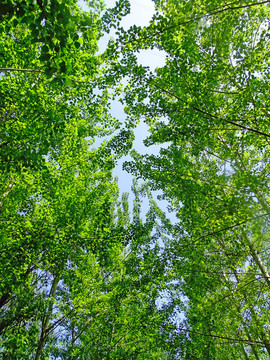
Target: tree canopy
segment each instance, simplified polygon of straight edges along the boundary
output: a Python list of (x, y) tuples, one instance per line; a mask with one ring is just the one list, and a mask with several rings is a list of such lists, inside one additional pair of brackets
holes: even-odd
[[(268, 359), (270, 355), (269, 314), (270, 279), (269, 270), (269, 143), (270, 139), (269, 104), (269, 1), (241, 0), (231, 2), (196, 0), (155, 0), (156, 11), (147, 27), (132, 26), (126, 31), (121, 26), (121, 19), (131, 11), (129, 1), (121, 0), (108, 10), (102, 1), (86, 1), (89, 10), (83, 10), (76, 1), (44, 0), (6, 1), (0, 7), (0, 175), (0, 353), (2, 359), (77, 359)], [(133, 159), (124, 164), (124, 169), (134, 176), (132, 205), (126, 193), (121, 196), (113, 172), (118, 160), (129, 153)], [(166, 64), (153, 71), (137, 63), (136, 54), (140, 49), (155, 49), (166, 52)], [(143, 120), (149, 129), (144, 142), (150, 149), (146, 156), (133, 149), (134, 129)], [(112, 101), (122, 102), (126, 119), (114, 117), (111, 112)], [(104, 51), (98, 51), (99, 40), (112, 29), (116, 32)], [(160, 210), (159, 199), (168, 201), (168, 211)], [(159, 155), (151, 154), (151, 145), (160, 145)], [(176, 213), (176, 221), (170, 221), (170, 212)], [(153, 193), (157, 189), (160, 194), (155, 202)]]

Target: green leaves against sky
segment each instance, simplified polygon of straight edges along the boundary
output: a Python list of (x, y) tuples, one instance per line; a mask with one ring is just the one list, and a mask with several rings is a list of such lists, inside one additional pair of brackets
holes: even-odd
[[(270, 278), (269, 273), (269, 146), (270, 142), (269, 107), (269, 1), (240, 0), (229, 3), (221, 1), (155, 1), (156, 11), (148, 27), (131, 26), (126, 32), (121, 26), (121, 19), (131, 11), (129, 1), (120, 1), (110, 10), (100, 1), (87, 1), (88, 11), (82, 10), (76, 1), (12, 1), (6, 0), (0, 6), (0, 194), (0, 356), (4, 359), (67, 360), (112, 359), (258, 359), (270, 359), (269, 313)], [(133, 159), (124, 164), (124, 169), (134, 176), (133, 205), (129, 203), (128, 194), (119, 195), (118, 185), (112, 174), (118, 160), (129, 153)], [(158, 49), (166, 52), (166, 64), (153, 71), (137, 63), (136, 54), (142, 49)], [(143, 155), (133, 149), (134, 129), (142, 120), (149, 128), (144, 143), (149, 147), (148, 155)], [(111, 105), (116, 100), (124, 106), (126, 119), (111, 116)], [(99, 40), (112, 29), (116, 32), (103, 53), (98, 51)], [(162, 198), (170, 205), (165, 213), (159, 208)], [(151, 145), (160, 145), (159, 155), (151, 154)], [(170, 223), (170, 212), (176, 213), (176, 222)], [(154, 190), (159, 190), (159, 201), (154, 201)]]

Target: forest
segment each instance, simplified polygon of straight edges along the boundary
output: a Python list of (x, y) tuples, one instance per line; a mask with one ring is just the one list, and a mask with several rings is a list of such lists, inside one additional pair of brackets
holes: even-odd
[[(0, 6), (0, 328), (0, 359), (7, 360), (185, 360), (270, 360), (270, 235), (269, 231), (270, 191), (269, 183), (270, 171), (270, 0), (154, 0), (155, 11), (148, 26), (134, 25), (125, 30), (120, 22), (130, 13), (130, 1), (119, 0), (109, 9), (102, 0), (84, 0), (84, 8), (75, 0), (2, 0)], [(154, 70), (138, 62), (137, 55), (141, 50), (154, 50), (166, 53), (166, 62)], [(121, 192), (113, 172), (124, 157), (123, 173), (134, 177), (130, 194)], [(140, 123), (147, 127), (144, 143), (148, 150), (146, 155), (134, 149), (135, 129)], [(119, 102), (125, 111), (125, 118), (114, 116), (111, 110), (113, 102)], [(100, 40), (106, 36), (110, 38), (105, 50), (99, 51)], [(159, 153), (150, 152), (154, 145), (159, 147)], [(168, 204), (166, 210), (160, 205), (164, 200)]]

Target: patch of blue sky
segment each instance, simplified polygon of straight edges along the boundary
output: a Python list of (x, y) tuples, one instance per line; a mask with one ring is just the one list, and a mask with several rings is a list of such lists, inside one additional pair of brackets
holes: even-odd
[[(130, 0), (131, 9), (130, 13), (121, 20), (121, 25), (126, 31), (133, 25), (139, 26), (143, 27), (149, 25), (151, 18), (155, 11), (154, 3), (150, 0), (141, 1), (139, 0)], [(165, 52), (155, 49), (148, 49), (137, 52), (137, 60), (139, 64), (150, 68), (153, 73), (156, 68), (164, 66), (166, 57)], [(156, 145), (148, 147), (144, 146), (144, 141), (149, 134), (147, 124), (141, 120), (141, 121), (134, 130), (135, 138), (133, 148), (141, 154), (158, 154), (161, 147)], [(127, 192), (130, 194), (129, 199), (131, 205), (134, 197), (131, 191), (133, 177), (123, 170), (123, 162), (132, 160), (129, 154), (119, 160), (114, 171), (114, 176), (117, 176), (119, 185), (120, 193)], [(126, 117), (123, 106), (117, 98), (111, 105), (111, 115), (120, 120), (124, 124)], [(105, 50), (110, 38), (115, 36), (113, 30), (110, 34), (106, 34), (99, 40), (99, 52), (101, 53)], [(116, 2), (115, 0), (105, 0), (106, 6), (108, 8), (114, 7)], [(94, 147), (100, 146), (101, 142), (109, 139), (105, 137), (96, 140)], [(164, 211), (166, 210), (166, 201), (159, 202), (159, 203)], [(86, 9), (81, 0), (81, 5)], [(145, 205), (145, 210), (146, 212), (147, 205)], [(155, 197), (157, 196), (158, 192), (156, 192)]]

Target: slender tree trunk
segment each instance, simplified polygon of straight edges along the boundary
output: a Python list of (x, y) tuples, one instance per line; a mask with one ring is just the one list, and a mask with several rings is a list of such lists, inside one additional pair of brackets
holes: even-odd
[[(267, 336), (263, 330), (262, 326), (259, 323), (258, 316), (254, 310), (253, 305), (252, 303), (250, 307), (249, 305), (249, 311), (250, 309), (252, 319), (256, 324), (257, 328), (261, 338), (264, 343), (266, 349), (270, 357), (270, 343), (268, 338), (267, 337)], [(239, 282), (238, 277), (238, 276), (235, 272), (235, 277), (237, 282)], [(245, 302), (247, 298), (247, 294), (245, 291), (244, 294)], [(260, 360), (257, 354), (257, 359)]]
[[(71, 333), (72, 337), (71, 342), (71, 351), (73, 350), (76, 339), (75, 325), (72, 322), (71, 327)], [(75, 359), (73, 355), (70, 355), (68, 360), (75, 360)]]
[[(232, 297), (235, 299), (236, 307), (237, 312), (240, 318), (240, 320), (242, 324), (246, 334), (250, 342), (250, 347), (256, 359), (256, 360), (260, 360), (256, 347), (252, 344), (252, 340), (248, 326), (247, 326), (244, 318), (243, 317), (240, 306), (238, 305), (237, 301), (233, 292), (232, 293)], [(240, 344), (243, 346), (241, 346), (243, 350), (245, 358), (248, 359), (249, 359), (249, 357), (244, 345), (245, 344)], [(228, 278), (225, 272), (223, 272), (224, 277), (228, 284), (229, 287), (231, 284), (230, 280)], [(237, 273), (233, 270), (237, 283), (239, 282), (238, 278)], [(245, 299), (246, 301), (246, 296)]]
[(270, 276), (267, 269), (265, 267), (254, 245), (254, 244), (244, 232), (242, 230), (242, 236), (249, 249), (253, 259), (259, 268), (264, 279), (266, 283), (270, 290)]
[(53, 303), (55, 296), (56, 291), (59, 280), (59, 279), (56, 275), (53, 281), (50, 292), (49, 298), (49, 304), (46, 312), (43, 319), (41, 333), (37, 348), (36, 354), (35, 356), (35, 360), (40, 360), (46, 341), (47, 334), (47, 330), (52, 312), (53, 308)]
[[(256, 323), (257, 327), (259, 333), (266, 350), (270, 356), (270, 342), (261, 325), (259, 324), (258, 317), (254, 310), (252, 306), (254, 304), (250, 304), (249, 309), (251, 313), (252, 320)], [(258, 256), (257, 260), (260, 265), (259, 267), (261, 271), (263, 270), (267, 280), (269, 281), (270, 280), (269, 275), (262, 262), (256, 250), (245, 233), (243, 233), (244, 236), (244, 240), (243, 240), (246, 245), (250, 250), (251, 251), (249, 244), (251, 244), (253, 252)], [(247, 325), (246, 325), (241, 313), (241, 310), (237, 308), (238, 312), (240, 311), (241, 316), (243, 321), (242, 322), (249, 339), (250, 341), (249, 330)], [(261, 360), (256, 350), (253, 345), (251, 347), (254, 354), (257, 360)], [(224, 251), (225, 257), (226, 255), (226, 244), (222, 241), (220, 242), (219, 242), (221, 246)], [(239, 284), (239, 280), (237, 272), (233, 268), (232, 271), (237, 282)], [(243, 293), (244, 298), (247, 304), (247, 294), (245, 290)], [(226, 275), (224, 272), (224, 276), (227, 281), (229, 281)], [(234, 294), (231, 295), (234, 297)]]

